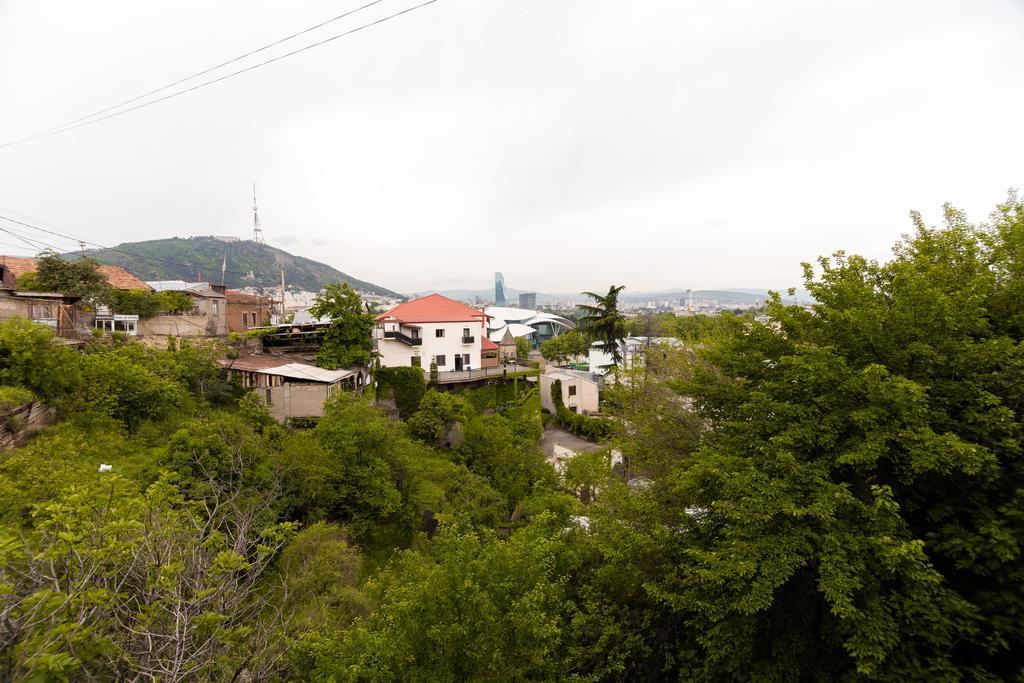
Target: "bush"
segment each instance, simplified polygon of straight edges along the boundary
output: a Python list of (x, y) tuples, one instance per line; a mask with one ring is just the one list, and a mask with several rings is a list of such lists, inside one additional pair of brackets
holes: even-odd
[(22, 387), (12, 386), (0, 386), (0, 408), (4, 408), (17, 407), (25, 404), (34, 402), (36, 399), (35, 395), (29, 390)]
[(417, 367), (410, 366), (406, 367), (395, 367), (379, 368), (376, 373), (376, 382), (380, 388), (388, 387), (390, 388), (401, 417), (406, 419), (418, 410), (420, 402), (426, 391), (426, 382), (422, 370)]

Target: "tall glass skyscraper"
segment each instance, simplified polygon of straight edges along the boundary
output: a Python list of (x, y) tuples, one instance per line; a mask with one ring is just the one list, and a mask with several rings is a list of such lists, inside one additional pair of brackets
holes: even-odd
[(495, 272), (495, 305), (503, 307), (506, 306), (506, 298), (504, 288), (504, 278), (502, 272)]

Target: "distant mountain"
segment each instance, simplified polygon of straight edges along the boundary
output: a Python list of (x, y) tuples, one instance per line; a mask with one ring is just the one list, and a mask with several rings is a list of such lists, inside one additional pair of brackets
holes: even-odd
[[(395, 292), (375, 284), (359, 280), (328, 265), (250, 240), (226, 242), (210, 237), (174, 238), (120, 244), (112, 249), (93, 250), (85, 253), (102, 263), (122, 266), (143, 280), (177, 280), (194, 281), (200, 278), (213, 282), (220, 282), (222, 264), (226, 256), (225, 284), (233, 288), (250, 286), (272, 288), (280, 286), (280, 269), (285, 271), (286, 286), (290, 289), (318, 292), (329, 282), (346, 282), (360, 291), (386, 296), (401, 296)], [(254, 276), (251, 280), (247, 276), (250, 271)]]
[[(768, 296), (769, 289), (724, 289), (720, 290), (693, 290), (694, 297), (699, 301), (714, 300), (723, 305), (749, 305), (763, 302)], [(653, 291), (636, 291), (624, 290), (620, 296), (624, 303), (643, 303), (649, 301), (680, 300), (685, 296), (686, 290), (681, 288)], [(488, 289), (456, 289), (440, 291), (439, 293), (454, 299), (465, 301), (493, 301), (494, 295), (493, 287)], [(584, 297), (579, 292), (563, 293), (545, 293), (537, 292), (537, 304), (548, 305), (566, 301), (583, 301)], [(788, 303), (811, 303), (812, 299), (807, 291), (797, 290), (795, 297), (790, 297), (783, 291), (783, 300)], [(518, 304), (518, 296), (521, 291), (506, 287), (506, 297), (509, 304), (514, 305)], [(412, 295), (417, 296), (432, 293), (436, 290), (426, 290)]]

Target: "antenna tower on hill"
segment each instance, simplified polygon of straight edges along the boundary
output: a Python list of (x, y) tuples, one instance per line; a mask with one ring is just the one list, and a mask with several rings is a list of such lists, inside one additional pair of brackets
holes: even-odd
[(256, 193), (255, 182), (253, 182), (253, 214), (254, 222), (253, 241), (259, 244), (266, 244), (262, 231), (258, 214), (258, 210), (256, 200)]

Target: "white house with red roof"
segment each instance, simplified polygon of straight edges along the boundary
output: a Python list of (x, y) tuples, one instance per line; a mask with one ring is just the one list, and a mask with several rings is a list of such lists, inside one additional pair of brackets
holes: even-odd
[(436, 361), (439, 373), (482, 368), (482, 341), (487, 335), (486, 316), (484, 312), (438, 294), (433, 294), (400, 304), (377, 316), (377, 324), (374, 335), (382, 367), (410, 366), (421, 367), (427, 374), (432, 360)]

